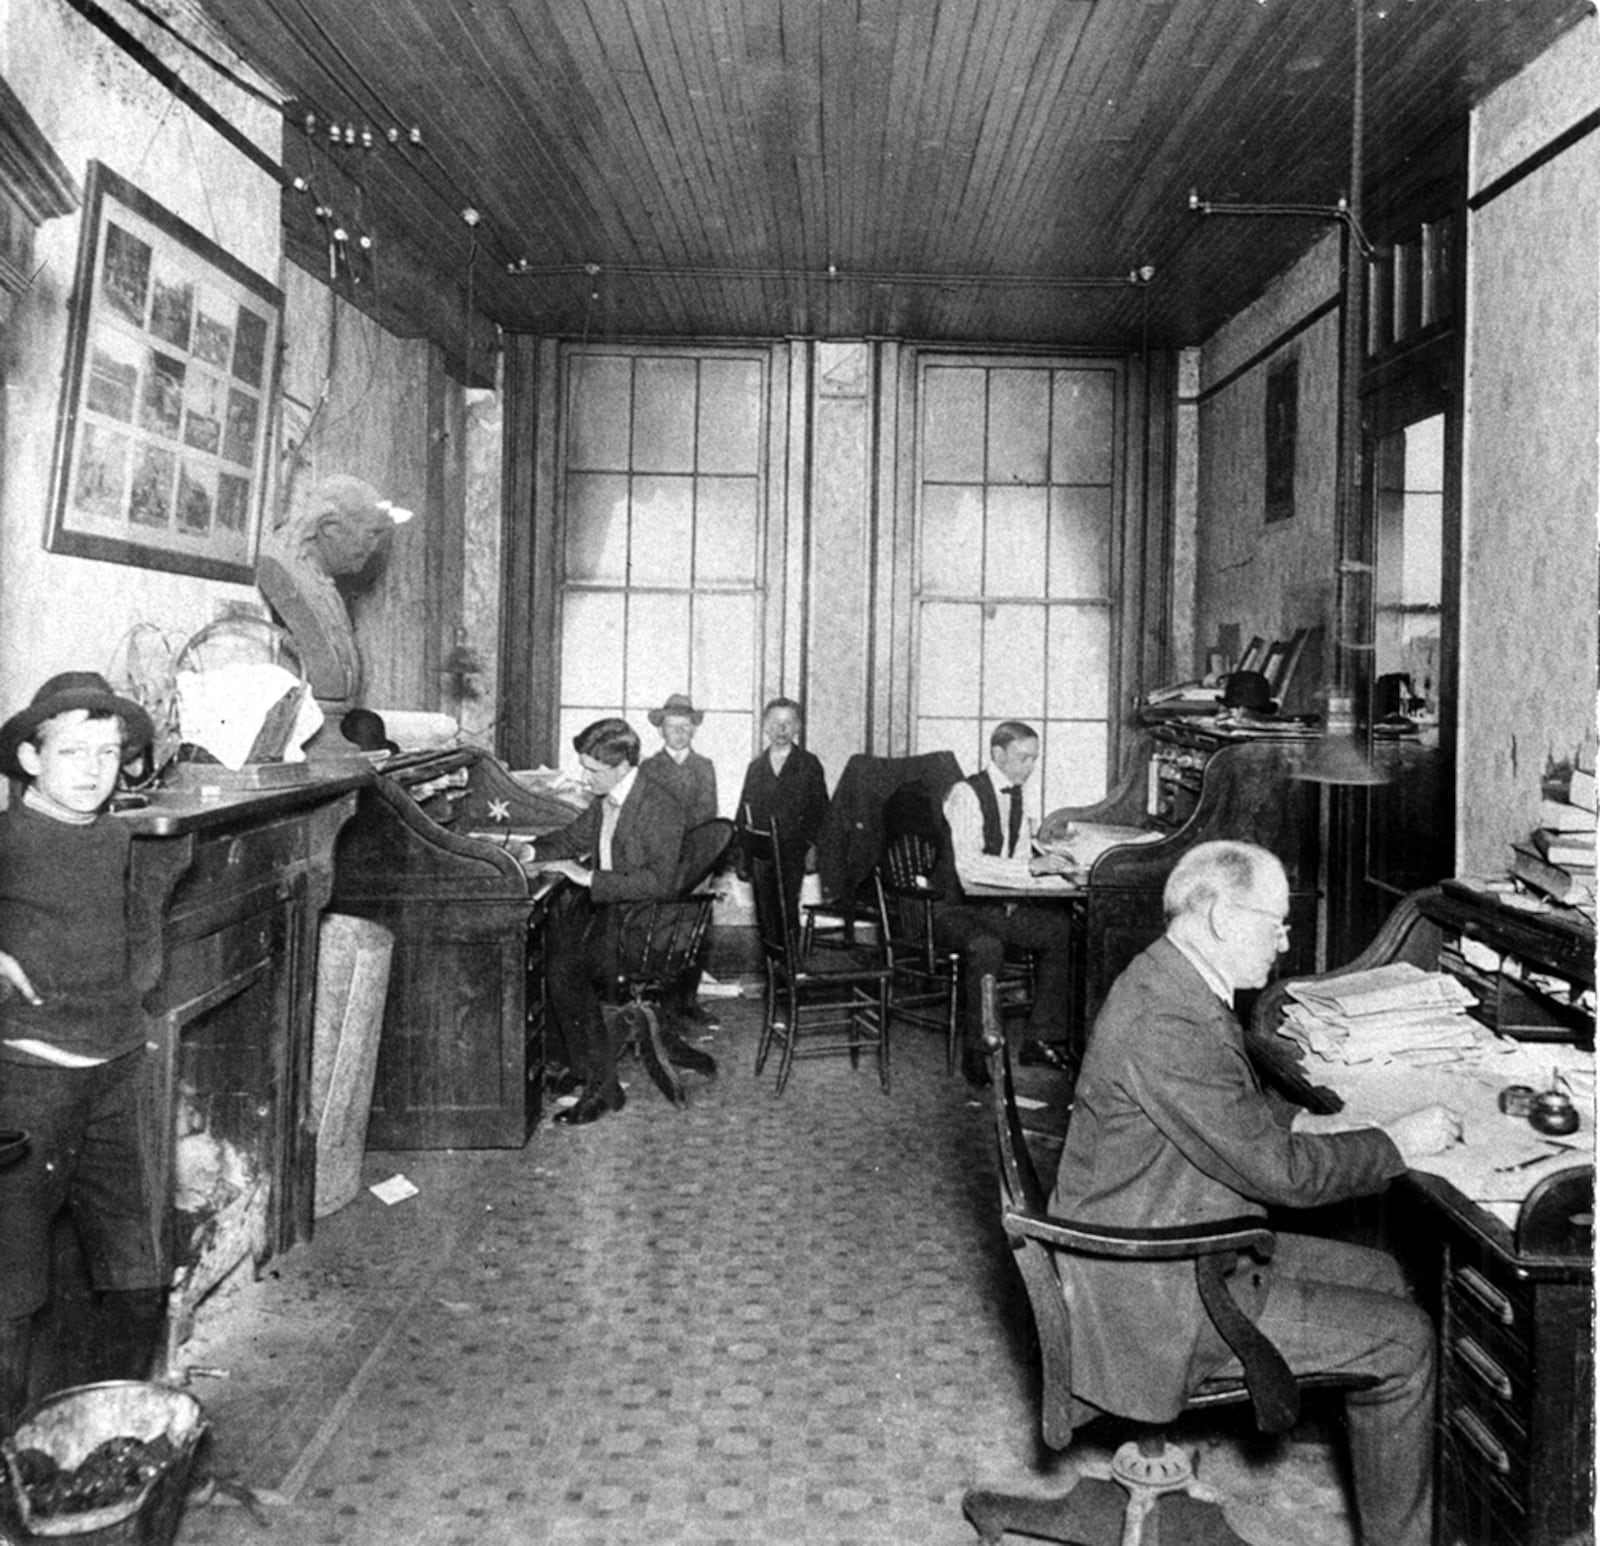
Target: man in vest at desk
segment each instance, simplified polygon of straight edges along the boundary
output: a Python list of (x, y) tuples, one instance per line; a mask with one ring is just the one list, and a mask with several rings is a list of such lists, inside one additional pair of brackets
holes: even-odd
[[(1007, 945), (1035, 952), (1035, 993), (1019, 1057), (1022, 1064), (1047, 1064), (1070, 1074), (1075, 1063), (1065, 1043), (1070, 987), (1070, 920), (1062, 910), (997, 896), (979, 900), (967, 895), (940, 909), (935, 926), (937, 942), (964, 954), (963, 1067), (968, 1082), (980, 1088), (989, 1082), (982, 1050), (982, 978), (998, 972)], [(953, 785), (943, 805), (959, 890), (986, 886), (1002, 892), (1063, 892), (1062, 878), (1073, 872), (1072, 860), (1059, 854), (1033, 854), (1031, 826), (1024, 819), (1024, 788), (1039, 761), (1039, 733), (1024, 722), (1007, 719), (990, 733), (990, 766)]]

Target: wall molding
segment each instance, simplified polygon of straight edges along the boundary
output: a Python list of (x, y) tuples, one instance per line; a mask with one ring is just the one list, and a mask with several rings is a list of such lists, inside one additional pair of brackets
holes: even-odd
[(1296, 322), (1285, 329), (1218, 380), (1192, 395), (1180, 395), (1177, 399), (1179, 406), (1201, 406), (1260, 366), (1289, 343), (1340, 307), (1340, 297), (1334, 294), (1315, 307)]

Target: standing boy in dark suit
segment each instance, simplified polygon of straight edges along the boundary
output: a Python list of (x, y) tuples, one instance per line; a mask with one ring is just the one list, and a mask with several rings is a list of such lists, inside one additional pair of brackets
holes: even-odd
[(718, 795), (715, 766), (710, 759), (692, 749), (692, 740), (705, 715), (685, 695), (671, 694), (661, 708), (651, 710), (648, 716), (650, 723), (659, 729), (664, 743), (663, 747), (640, 764), (640, 774), (662, 783), (676, 794), (685, 809), (687, 825), (692, 828), (718, 815)]
[[(670, 694), (661, 708), (650, 710), (648, 718), (660, 731), (665, 745), (640, 763), (640, 775), (658, 782), (675, 794), (683, 805), (690, 830), (718, 816), (718, 795), (715, 764), (692, 748), (692, 741), (705, 716), (685, 694)], [(672, 1007), (690, 1021), (714, 1026), (718, 1020), (698, 1003), (698, 991), (703, 969), (702, 960), (691, 964), (671, 993)]]

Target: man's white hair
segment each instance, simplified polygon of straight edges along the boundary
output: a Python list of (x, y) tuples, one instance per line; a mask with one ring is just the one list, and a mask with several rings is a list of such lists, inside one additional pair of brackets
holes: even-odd
[(1163, 910), (1168, 922), (1180, 915), (1200, 912), (1218, 899), (1236, 899), (1250, 895), (1265, 873), (1282, 873), (1281, 861), (1273, 853), (1257, 844), (1233, 840), (1215, 840), (1199, 844), (1183, 855), (1170, 873), (1163, 891)]

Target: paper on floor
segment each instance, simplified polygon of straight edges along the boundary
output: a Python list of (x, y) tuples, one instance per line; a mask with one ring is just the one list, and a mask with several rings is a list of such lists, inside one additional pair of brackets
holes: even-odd
[(376, 1197), (387, 1205), (392, 1205), (419, 1194), (419, 1188), (400, 1172), (384, 1180), (369, 1186), (368, 1190)]

